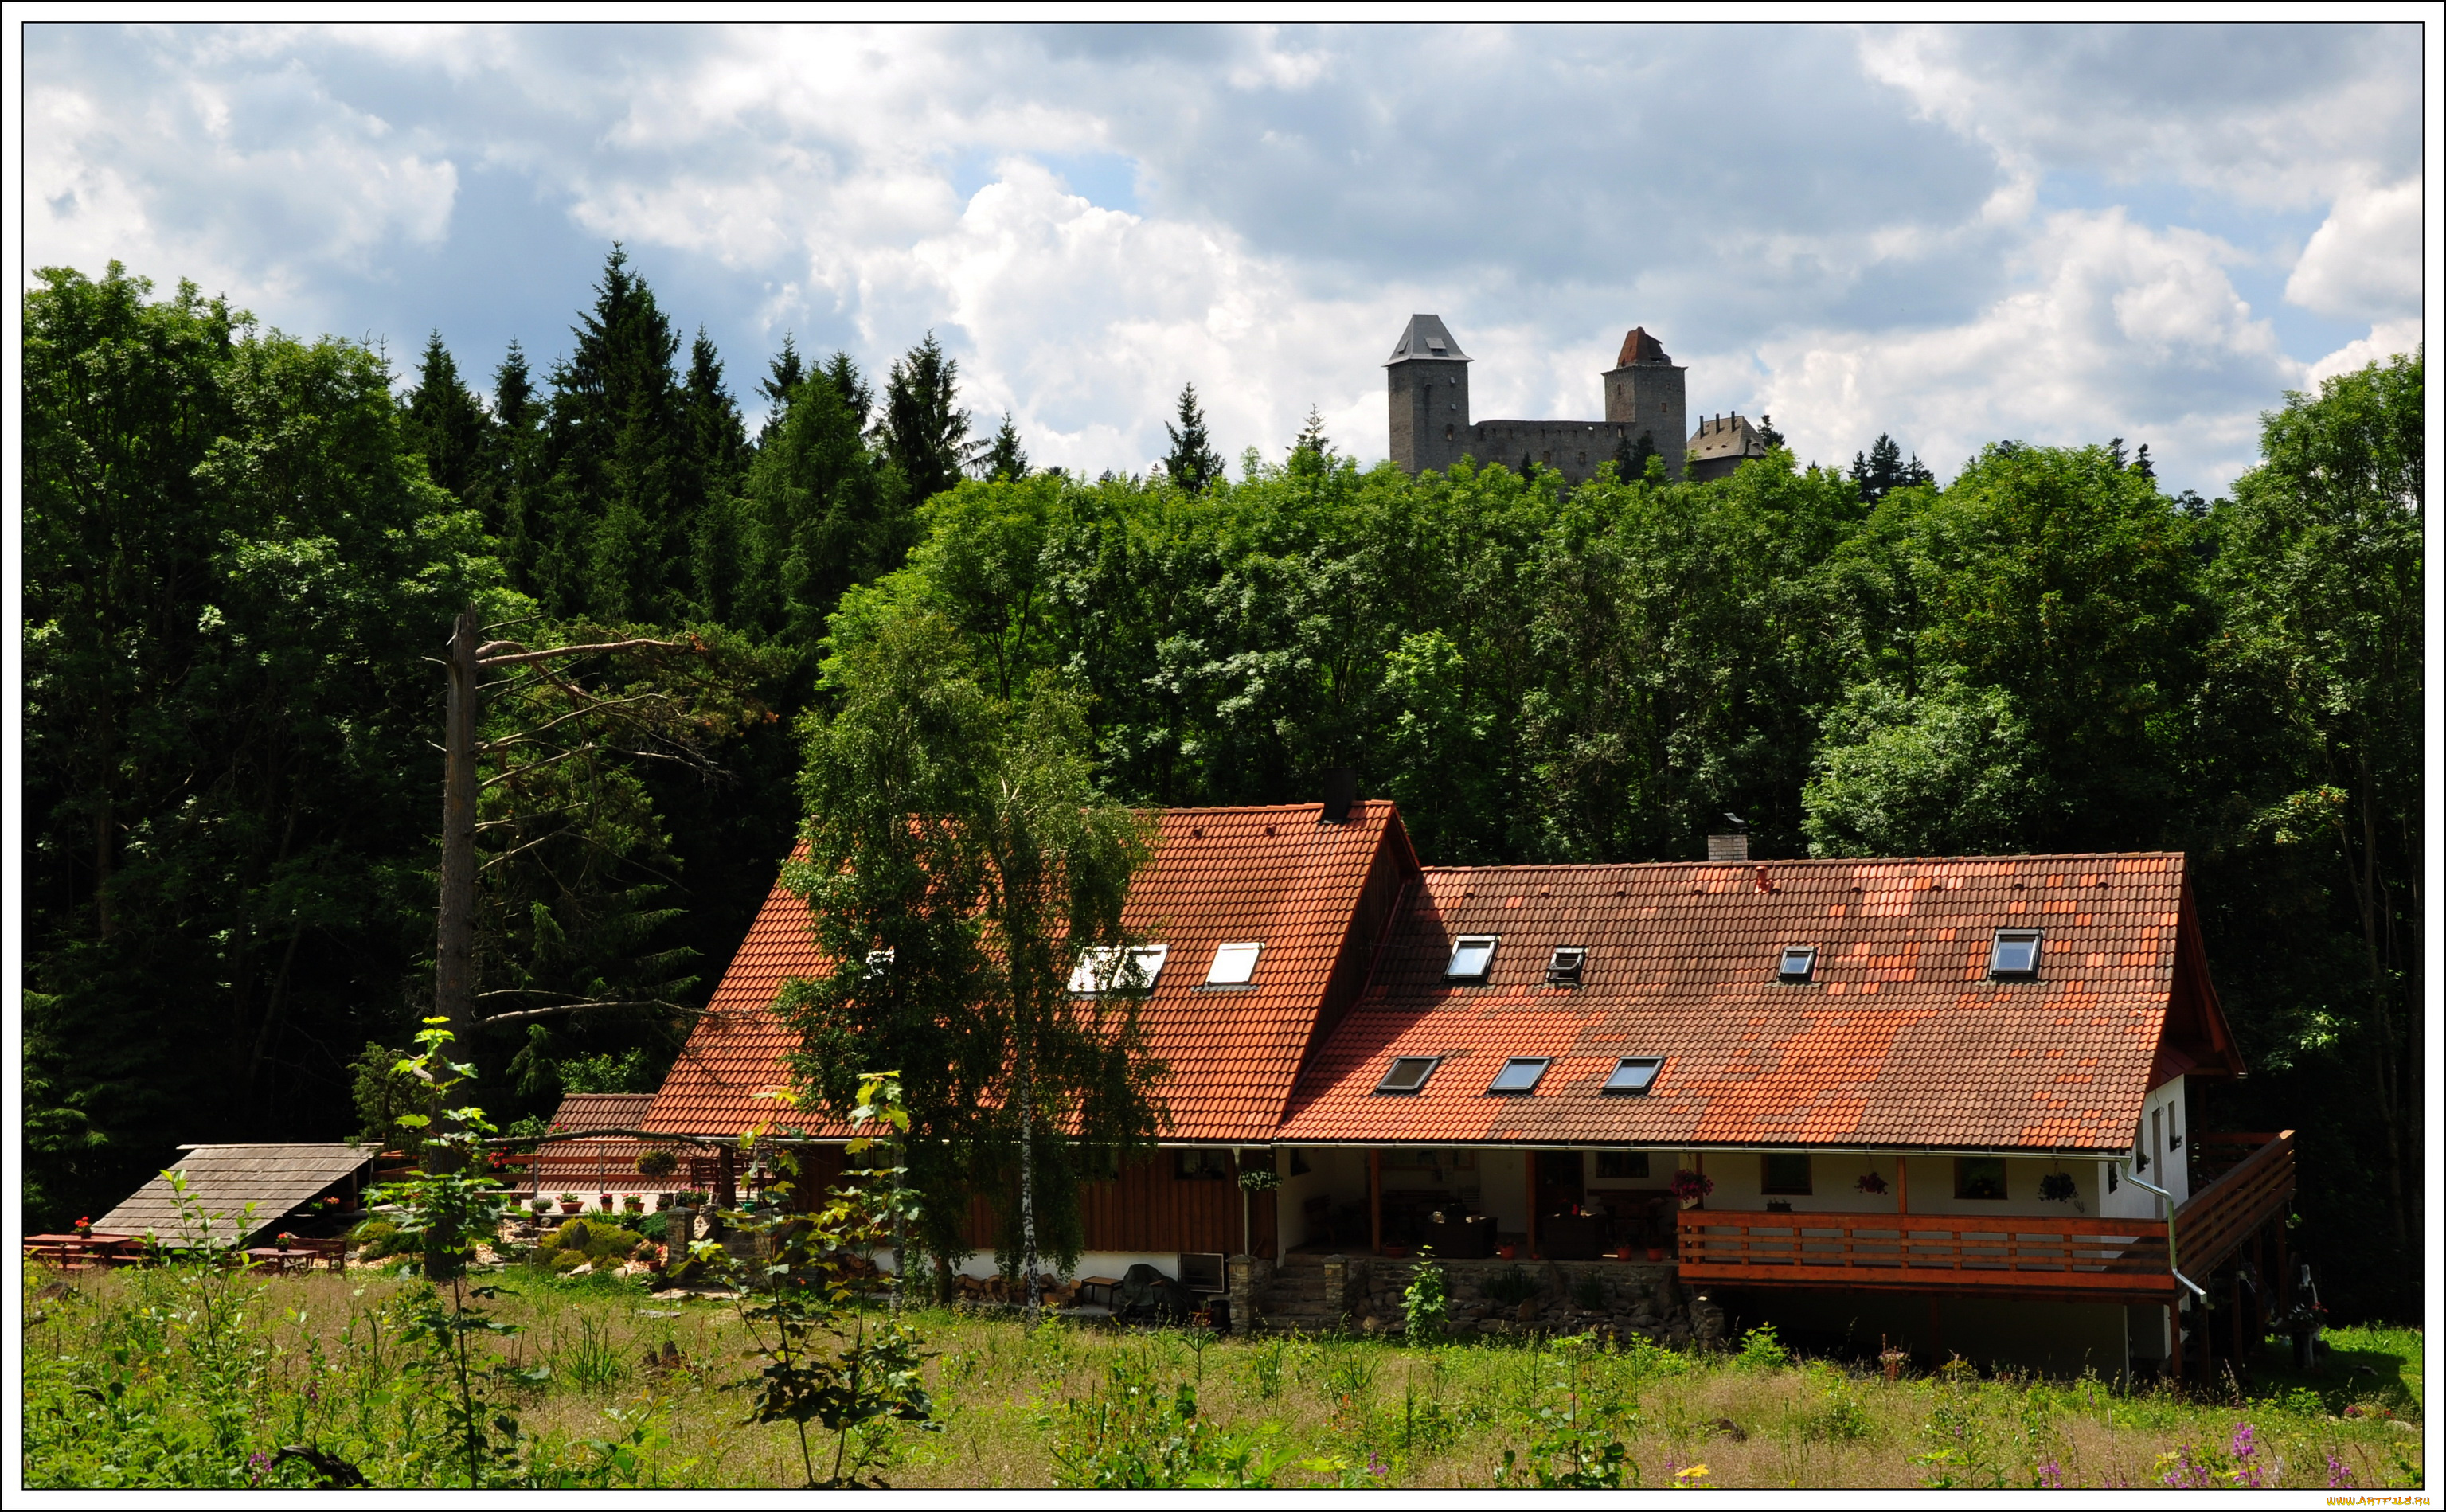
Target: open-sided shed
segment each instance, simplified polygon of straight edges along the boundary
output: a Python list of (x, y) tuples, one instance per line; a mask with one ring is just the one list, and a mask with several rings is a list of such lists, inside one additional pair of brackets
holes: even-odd
[(165, 1245), (220, 1248), (251, 1244), (257, 1236), (279, 1229), (302, 1209), (328, 1195), (342, 1195), (351, 1208), (369, 1164), (379, 1152), (377, 1145), (321, 1143), (186, 1145), (171, 1170), (180, 1172), (196, 1216), (210, 1220), (194, 1234), (179, 1210), (168, 1171), (157, 1176), (93, 1224), (97, 1233), (155, 1237)]

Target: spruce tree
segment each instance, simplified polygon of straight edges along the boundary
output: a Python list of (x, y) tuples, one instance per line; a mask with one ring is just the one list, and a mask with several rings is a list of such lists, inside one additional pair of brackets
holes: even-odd
[(759, 383), (759, 392), (766, 402), (767, 411), (757, 440), (759, 447), (768, 443), (779, 428), (794, 393), (806, 377), (806, 369), (795, 346), (793, 333), (785, 331), (781, 351), (771, 360), (767, 377)]
[(575, 350), (555, 370), (547, 452), (552, 470), (547, 522), (540, 527), (535, 589), (549, 612), (564, 615), (587, 614), (614, 622), (673, 622), (687, 572), (687, 533), (674, 498), (675, 476), (688, 443), (679, 421), (683, 398), (672, 368), (680, 340), (644, 280), (630, 271), (625, 250), (615, 243), (597, 289), (595, 305), (574, 331)]
[(836, 350), (820, 370), (861, 432), (865, 431), (873, 418), (874, 394), (855, 362), (845, 351)]
[(1902, 482), (1900, 446), (1887, 434), (1882, 432), (1866, 455), (1856, 452), (1849, 476), (1863, 501), (1873, 503), (1881, 500)]
[(968, 456), (969, 415), (957, 406), (957, 364), (948, 357), (930, 330), (920, 344), (894, 366), (887, 381), (879, 435), (884, 454), (904, 483), (908, 504), (913, 507), (958, 483)]
[(536, 396), (532, 375), (520, 344), (514, 337), (493, 379), (493, 411), (479, 466), (464, 501), (480, 511), (488, 533), (497, 538), (513, 586), (532, 595), (536, 549), (531, 527), (534, 498), (540, 481), (545, 407)]
[(1015, 482), (1025, 478), (1029, 471), (1028, 460), (1023, 448), (1011, 415), (1006, 410), (1001, 424), (984, 455), (982, 469), (988, 481)]
[(691, 599), (699, 616), (727, 620), (728, 598), (743, 569), (743, 544), (734, 505), (748, 451), (743, 417), (725, 387), (719, 354), (701, 327), (691, 347), (690, 367), (683, 397), (688, 441), (676, 499), (686, 522), (692, 570)]
[(1645, 477), (1647, 461), (1660, 453), (1651, 431), (1643, 429), (1621, 459), (1620, 477), (1627, 482), (1637, 482)]
[(482, 406), (461, 379), (455, 362), (437, 329), (431, 332), (420, 366), (418, 385), (406, 398), (401, 427), (403, 449), (423, 455), (429, 477), (457, 499), (464, 500), (478, 475), (488, 426)]
[(1211, 445), (1205, 419), (1193, 384), (1185, 384), (1178, 400), (1178, 425), (1166, 423), (1173, 448), (1163, 463), (1168, 477), (1184, 492), (1194, 495), (1202, 493), (1223, 475), (1223, 461)]
[(1772, 415), (1761, 413), (1759, 428), (1759, 434), (1761, 444), (1770, 449), (1785, 445), (1785, 438), (1772, 425)]

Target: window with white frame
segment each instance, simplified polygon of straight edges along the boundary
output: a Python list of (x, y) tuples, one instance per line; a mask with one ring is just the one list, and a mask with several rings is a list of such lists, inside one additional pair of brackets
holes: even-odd
[(1153, 989), (1168, 955), (1168, 946), (1159, 944), (1129, 948), (1097, 947), (1083, 951), (1070, 979), (1068, 989), (1074, 994), (1092, 995), (1109, 992), (1145, 992)]

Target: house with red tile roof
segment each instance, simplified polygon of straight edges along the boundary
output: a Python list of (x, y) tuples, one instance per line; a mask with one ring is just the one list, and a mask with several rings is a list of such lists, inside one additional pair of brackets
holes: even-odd
[[(2221, 1268), (2278, 1277), (2292, 1164), (2290, 1135), (2220, 1136), (2192, 1128), (2192, 1085), (2244, 1074), (2202, 952), (2184, 857), (2169, 853), (1861, 860), (1746, 859), (1584, 866), (1421, 867), (1391, 803), (1369, 800), (1330, 820), (1319, 805), (1167, 811), (1125, 919), (1163, 947), (1141, 1019), (1168, 1073), (1159, 1157), (1087, 1195), (1088, 1270), (1113, 1273), (1138, 1259), (1170, 1270), (1243, 1250), (1281, 1267), (1333, 1255), (1669, 1266), (1679, 1285), (1740, 1297), (1753, 1318), (1849, 1309), (1853, 1328), (2010, 1354), (2018, 1331), (2113, 1366), (2170, 1356), (2177, 1308)], [(802, 901), (777, 887), (645, 1122), (649, 1130), (720, 1137), (772, 1124), (787, 1035), (767, 1010), (784, 978), (818, 972)], [(1244, 1207), (1236, 1171), (1270, 1165), (1282, 1184)]]

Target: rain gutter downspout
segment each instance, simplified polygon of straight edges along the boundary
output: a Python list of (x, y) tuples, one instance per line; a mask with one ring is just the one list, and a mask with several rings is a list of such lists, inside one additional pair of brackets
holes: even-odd
[(2180, 1272), (2173, 1212), (2173, 1200), (2171, 1193), (2133, 1174), (2131, 1163), (2127, 1160), (2116, 1162), (2124, 1165), (2124, 1180), (2152, 1193), (2164, 1204), (2171, 1274), (2203, 1302), (2207, 1299), (2206, 1290)]

